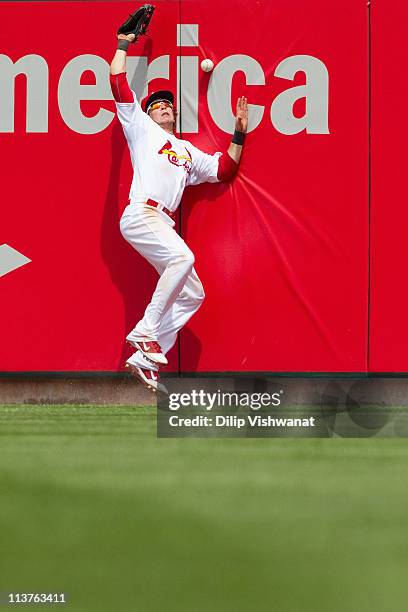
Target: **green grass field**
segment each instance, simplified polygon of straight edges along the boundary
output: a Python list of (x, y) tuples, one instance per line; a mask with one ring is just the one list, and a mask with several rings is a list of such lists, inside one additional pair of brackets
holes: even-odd
[[(1, 569), (0, 592), (68, 592), (70, 609), (80, 612), (96, 611), (187, 612), (398, 612), (407, 609), (408, 535), (408, 445), (405, 439), (156, 439), (155, 408), (68, 406), (0, 406)], [(46, 608), (62, 609), (56, 604)]]

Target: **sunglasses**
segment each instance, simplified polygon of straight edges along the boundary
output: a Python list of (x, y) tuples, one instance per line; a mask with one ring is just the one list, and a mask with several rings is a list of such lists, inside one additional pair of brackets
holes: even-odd
[(169, 107), (173, 109), (173, 104), (170, 102), (166, 100), (158, 100), (149, 106), (148, 111), (155, 110), (159, 108), (163, 105), (165, 105), (165, 107)]

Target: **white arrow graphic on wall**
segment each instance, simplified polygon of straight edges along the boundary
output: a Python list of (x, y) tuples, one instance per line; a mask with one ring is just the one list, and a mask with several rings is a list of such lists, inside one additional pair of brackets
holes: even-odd
[(13, 248), (7, 245), (8, 244), (0, 245), (0, 277), (32, 261), (31, 260)]

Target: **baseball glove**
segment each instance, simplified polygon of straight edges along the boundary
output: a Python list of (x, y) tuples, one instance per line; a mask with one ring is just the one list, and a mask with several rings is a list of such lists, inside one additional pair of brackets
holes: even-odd
[(134, 34), (136, 39), (132, 42), (136, 42), (139, 36), (146, 34), (146, 32), (153, 14), (154, 6), (150, 4), (146, 4), (141, 7), (132, 14), (129, 17), (120, 27), (117, 32), (117, 34), (125, 34), (123, 35)]

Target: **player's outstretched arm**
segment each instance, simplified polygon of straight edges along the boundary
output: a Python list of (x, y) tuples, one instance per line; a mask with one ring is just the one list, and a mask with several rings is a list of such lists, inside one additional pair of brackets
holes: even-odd
[(126, 59), (128, 47), (135, 39), (135, 34), (130, 34), (126, 35), (124, 34), (120, 34), (117, 36), (118, 40), (117, 49), (110, 66), (110, 74), (115, 75), (126, 71)]
[(227, 152), (222, 155), (219, 160), (218, 179), (222, 181), (230, 181), (236, 173), (241, 157), (243, 146), (248, 125), (248, 109), (247, 98), (243, 96), (237, 100), (235, 131), (232, 140)]
[(236, 110), (236, 117), (235, 130), (232, 141), (227, 152), (236, 163), (239, 163), (241, 156), (248, 125), (248, 109), (247, 98), (242, 96), (243, 97), (238, 98)]
[(110, 66), (110, 83), (113, 96), (116, 102), (123, 103), (132, 103), (134, 100), (133, 95), (128, 83), (126, 75), (126, 59), (128, 46), (135, 40), (135, 34), (117, 34), (118, 42), (117, 49)]

